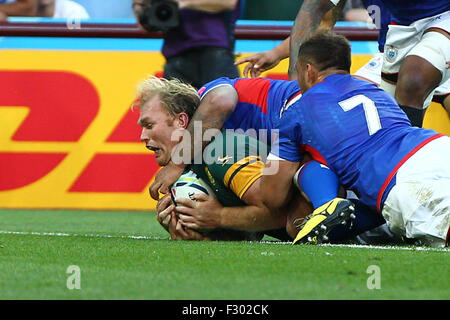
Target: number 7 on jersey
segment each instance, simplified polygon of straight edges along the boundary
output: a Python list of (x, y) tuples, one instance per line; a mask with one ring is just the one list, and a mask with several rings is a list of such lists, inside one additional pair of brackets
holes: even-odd
[(362, 104), (364, 111), (369, 133), (369, 135), (372, 135), (382, 128), (377, 108), (376, 107), (374, 101), (363, 95), (356, 95), (348, 99), (339, 102), (339, 104), (345, 112), (349, 111), (358, 106)]

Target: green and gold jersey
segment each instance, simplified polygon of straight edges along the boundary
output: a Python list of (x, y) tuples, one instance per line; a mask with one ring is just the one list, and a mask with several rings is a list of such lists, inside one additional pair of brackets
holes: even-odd
[(206, 147), (203, 153), (203, 163), (191, 165), (191, 169), (213, 189), (218, 200), (223, 206), (241, 206), (246, 205), (241, 199), (250, 186), (262, 175), (262, 171), (267, 156), (269, 152), (269, 147), (260, 141), (247, 135), (237, 134), (230, 130), (222, 130)]

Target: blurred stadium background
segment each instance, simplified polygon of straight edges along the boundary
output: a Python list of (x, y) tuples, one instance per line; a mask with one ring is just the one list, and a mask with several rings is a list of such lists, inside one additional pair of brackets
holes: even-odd
[[(133, 234), (148, 239), (167, 240), (168, 236), (156, 223), (153, 214), (155, 203), (148, 195), (148, 189), (158, 168), (152, 154), (139, 141), (138, 113), (130, 110), (137, 83), (149, 74), (161, 75), (164, 59), (159, 51), (162, 44), (161, 34), (144, 34), (137, 28), (131, 7), (131, 0), (75, 0), (86, 8), (92, 19), (82, 20), (78, 28), (67, 28), (67, 21), (42, 18), (11, 17), (8, 22), (0, 25), (0, 185), (0, 284), (3, 290), (0, 298), (121, 298), (206, 299), (235, 298), (240, 299), (353, 298), (450, 298), (448, 283), (448, 255), (444, 252), (431, 253), (437, 258), (422, 266), (426, 270), (439, 270), (429, 282), (417, 280), (405, 286), (417, 271), (400, 258), (407, 253), (391, 253), (396, 257), (389, 259), (391, 268), (407, 273), (396, 286), (382, 294), (358, 293), (352, 285), (365, 287), (365, 268), (374, 261), (382, 265), (385, 254), (355, 254), (356, 260), (362, 263), (357, 272), (349, 265), (344, 274), (347, 292), (335, 284), (325, 296), (319, 290), (333, 279), (333, 273), (312, 283), (296, 271), (295, 275), (310, 285), (306, 291), (286, 291), (292, 275), (287, 271), (297, 267), (296, 262), (308, 259), (317, 252), (327, 260), (327, 265), (340, 264), (349, 250), (328, 248), (310, 249), (292, 254), (292, 249), (269, 247), (261, 244), (249, 249), (248, 245), (229, 244), (231, 259), (255, 255), (250, 265), (261, 266), (272, 256), (282, 255), (277, 264), (286, 263), (286, 270), (262, 269), (257, 275), (250, 270), (243, 270), (239, 292), (229, 282), (238, 272), (217, 281), (224, 291), (200, 284), (192, 279), (186, 285), (186, 290), (195, 285), (202, 289), (184, 296), (166, 281), (150, 272), (148, 282), (120, 292), (130, 284), (116, 282), (115, 293), (104, 288), (71, 295), (59, 287), (65, 280), (65, 269), (57, 280), (50, 273), (70, 264), (96, 262), (96, 269), (89, 275), (100, 274), (110, 267), (117, 270), (96, 281), (99, 288), (114, 279), (131, 277), (137, 267), (144, 274), (156, 265), (149, 266), (145, 256), (160, 257), (158, 272), (163, 272), (165, 264), (180, 262), (184, 257), (182, 245), (163, 242), (176, 256), (164, 257), (164, 249), (156, 243), (133, 250)], [(293, 1), (272, 1), (246, 0), (236, 31), (236, 56), (240, 57), (273, 48), (287, 36), (300, 3), (292, 8)], [(366, 63), (377, 50), (377, 31), (362, 23), (339, 22), (334, 30), (348, 37), (353, 49), (353, 72)], [(425, 126), (450, 135), (450, 119), (440, 105), (434, 104), (427, 111)], [(224, 266), (220, 259), (225, 251), (200, 244), (190, 249), (194, 255), (185, 262), (195, 264), (196, 250), (209, 250), (217, 269)], [(287, 79), (287, 60), (262, 76)], [(167, 276), (174, 281), (185, 281), (180, 276), (190, 267), (183, 264)], [(160, 294), (145, 292), (149, 285), (167, 290)], [(259, 281), (280, 272), (272, 285)], [(36, 279), (31, 276), (32, 288), (23, 280), (30, 274), (40, 274)], [(91, 256), (92, 246), (105, 260)], [(256, 277), (252, 282), (255, 286), (246, 286), (246, 277)], [(201, 268), (196, 264), (192, 274), (201, 275)], [(60, 237), (60, 241), (46, 239), (43, 235)], [(242, 266), (230, 264), (232, 270), (241, 270)], [(314, 268), (315, 259), (304, 268)], [(114, 243), (104, 244), (111, 236)], [(419, 254), (425, 260), (426, 251)], [(266, 10), (270, 1), (272, 9)], [(359, 275), (357, 282), (353, 272)], [(440, 282), (443, 276), (447, 284)], [(398, 291), (404, 284), (406, 289)]]

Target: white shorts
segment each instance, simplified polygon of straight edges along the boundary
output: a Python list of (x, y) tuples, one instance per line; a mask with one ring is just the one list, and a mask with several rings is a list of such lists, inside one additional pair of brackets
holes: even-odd
[[(423, 40), (425, 30), (433, 29), (440, 29), (450, 34), (450, 11), (431, 17), (426, 18), (416, 21), (409, 26), (397, 25), (390, 25), (386, 37), (386, 41), (384, 49), (384, 58), (382, 70), (383, 73), (392, 74), (398, 73), (401, 64), (405, 57), (412, 54), (420, 56), (429, 62), (442, 72), (444, 72), (441, 84), (447, 80), (447, 75), (446, 68), (441, 65), (443, 63), (434, 55), (426, 54), (422, 55), (413, 49)], [(433, 31), (432, 35), (438, 37), (434, 44), (435, 48), (439, 48), (443, 54), (450, 55), (450, 39), (439, 33)]]
[[(383, 53), (376, 53), (367, 63), (354, 73), (354, 75), (360, 78), (368, 81), (380, 86), (381, 82), (381, 75), (383, 59)], [(438, 88), (436, 88), (434, 92), (434, 96), (446, 96), (450, 94), (450, 78), (445, 83), (441, 84)]]
[(448, 235), (450, 224), (450, 137), (443, 136), (428, 143), (408, 159), (398, 170), (396, 176), (396, 183), (389, 193), (384, 204), (382, 213), (391, 231), (406, 237), (422, 240), (423, 244), (434, 246), (444, 246)]
[[(385, 74), (391, 74), (396, 75), (399, 71), (401, 64), (406, 57), (410, 55), (418, 56), (426, 60), (441, 72), (442, 78), (439, 86), (443, 84), (450, 79), (450, 69), (447, 68), (447, 62), (450, 61), (450, 39), (441, 33), (435, 32), (427, 32), (424, 36), (424, 32), (430, 29), (439, 29), (445, 31), (450, 34), (450, 11), (431, 17), (426, 18), (416, 21), (409, 26), (395, 25), (390, 25), (386, 37), (386, 41), (384, 49), (382, 72)], [(395, 92), (395, 85), (383, 80), (380, 87), (393, 95)], [(435, 92), (431, 92), (424, 102), (424, 108), (428, 107)]]
[(434, 96), (446, 96), (450, 94), (450, 79), (445, 82), (445, 83), (441, 85), (437, 88), (435, 89)]
[(383, 59), (383, 53), (379, 52), (378, 52), (363, 66), (358, 70), (353, 75), (363, 79), (364, 79), (377, 85), (378, 86), (380, 86), (381, 82), (381, 74)]

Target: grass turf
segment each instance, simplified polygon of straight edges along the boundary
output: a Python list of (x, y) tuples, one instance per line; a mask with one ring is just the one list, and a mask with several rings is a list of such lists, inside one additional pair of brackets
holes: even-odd
[[(152, 212), (25, 210), (0, 210), (0, 299), (195, 299), (218, 300), (333, 299), (450, 299), (450, 253), (448, 249), (426, 249), (406, 247), (394, 248), (387, 247), (319, 246), (302, 245), (294, 246), (268, 241), (263, 243), (170, 241), (164, 230), (158, 225)], [(81, 290), (69, 290), (65, 284), (70, 275), (66, 271), (70, 265), (78, 265), (81, 271)], [(379, 266), (381, 274), (381, 289), (368, 290), (367, 281), (372, 274), (367, 273), (367, 268), (372, 265)]]

